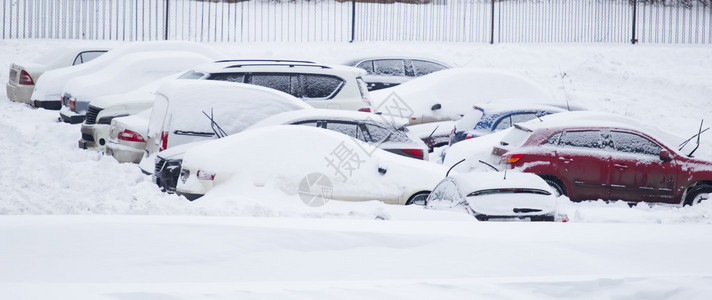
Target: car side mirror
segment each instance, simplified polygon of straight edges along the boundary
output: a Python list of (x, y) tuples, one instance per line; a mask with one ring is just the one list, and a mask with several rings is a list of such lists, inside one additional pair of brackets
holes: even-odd
[(441, 104), (438, 103), (438, 104), (433, 105), (431, 108), (432, 111), (441, 109)]
[(669, 151), (665, 149), (662, 149), (660, 152), (660, 160), (667, 162), (672, 161), (672, 159), (671, 155)]

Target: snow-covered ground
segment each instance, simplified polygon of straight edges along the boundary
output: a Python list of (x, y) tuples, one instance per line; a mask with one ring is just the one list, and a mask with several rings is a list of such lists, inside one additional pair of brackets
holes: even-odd
[[(465, 215), (386, 205), (377, 202), (349, 203), (332, 201), (318, 209), (303, 204), (297, 197), (257, 188), (232, 197), (191, 203), (179, 197), (161, 193), (135, 165), (119, 164), (109, 157), (76, 148), (80, 126), (55, 122), (58, 112), (34, 109), (7, 100), (3, 92), (0, 97), (0, 292), (8, 299), (211, 299), (332, 298), (421, 299), (431, 298), (540, 299), (709, 299), (712, 295), (712, 261), (706, 252), (712, 248), (712, 202), (686, 208), (641, 205), (631, 208), (623, 203), (563, 203), (570, 223), (478, 223)], [(211, 44), (237, 58), (299, 58), (334, 63), (369, 55), (402, 55), (429, 56), (461, 66), (501, 70), (523, 75), (553, 89), (559, 98), (593, 109), (618, 113), (653, 123), (686, 138), (697, 132), (700, 120), (712, 114), (712, 53), (709, 46), (643, 45), (495, 45), (394, 43), (314, 44)], [(72, 40), (0, 40), (0, 82), (6, 82), (10, 62), (34, 58)], [(704, 134), (698, 156), (712, 156), (712, 134)]]

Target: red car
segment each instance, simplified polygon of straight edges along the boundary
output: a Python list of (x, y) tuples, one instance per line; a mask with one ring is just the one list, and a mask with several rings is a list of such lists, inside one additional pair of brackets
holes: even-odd
[(492, 151), (495, 159), (511, 168), (539, 175), (562, 194), (574, 201), (602, 199), (607, 200), (622, 200), (630, 202), (649, 202), (691, 205), (707, 198), (712, 191), (712, 162), (693, 158), (691, 154), (683, 153), (675, 147), (681, 139), (654, 128), (649, 128), (635, 120), (616, 115), (586, 112), (574, 112), (548, 116), (538, 120), (517, 124)]

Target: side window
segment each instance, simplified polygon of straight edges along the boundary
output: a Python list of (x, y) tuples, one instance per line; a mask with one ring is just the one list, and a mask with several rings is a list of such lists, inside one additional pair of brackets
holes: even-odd
[(543, 144), (549, 145), (553, 145), (555, 146), (559, 144), (559, 141), (562, 134), (561, 131), (550, 136)]
[(412, 60), (412, 63), (415, 70), (415, 76), (421, 76), (429, 74), (433, 72), (439, 71), (445, 69), (446, 69), (446, 67), (436, 63), (427, 61), (417, 60)]
[(105, 53), (107, 52), (105, 51), (86, 51), (79, 54), (78, 54), (74, 61), (72, 65), (77, 65), (88, 62), (100, 56)]
[(317, 127), (324, 128), (325, 122), (323, 121), (311, 120), (307, 120), (309, 121), (301, 121), (293, 123), (292, 125), (297, 125), (313, 127)]
[(385, 59), (381, 60), (374, 60), (374, 74), (380, 75), (401, 76), (405, 76), (405, 70), (404, 61), (400, 59)]
[[(245, 74), (243, 73), (217, 73), (215, 74), (210, 74), (208, 78), (206, 79), (211, 80), (225, 81), (243, 83), (244, 81)], [(182, 77), (187, 75), (184, 74)]]
[(532, 113), (522, 113), (518, 114), (515, 114), (511, 115), (511, 120), (512, 124), (516, 123), (525, 122), (537, 118), (536, 114)]
[(662, 148), (654, 142), (646, 138), (636, 134), (625, 132), (611, 131), (615, 147), (615, 150), (620, 152), (640, 154), (651, 155), (655, 156), (659, 155)]
[(564, 133), (561, 138), (559, 146), (563, 147), (568, 147), (583, 148), (598, 149), (602, 148), (601, 136), (600, 131), (569, 131)]
[(494, 131), (497, 131), (509, 128), (509, 126), (510, 128), (512, 123), (511, 116), (506, 116), (499, 120), (495, 126)]
[(178, 79), (197, 79), (202, 78), (205, 74), (198, 72), (192, 71), (188, 71), (180, 76)]
[(332, 130), (355, 138), (357, 137), (357, 124), (353, 123), (345, 122), (331, 121), (327, 121), (326, 125), (326, 129)]
[(330, 98), (337, 93), (345, 81), (335, 76), (325, 75), (308, 74), (304, 76), (304, 98)]
[(274, 89), (290, 94), (294, 95), (292, 89), (291, 76), (288, 74), (251, 74), (251, 84), (262, 86)]
[(372, 60), (368, 60), (360, 63), (355, 67), (360, 68), (361, 68), (367, 71), (368, 74), (373, 74), (374, 70), (373, 66), (373, 62)]

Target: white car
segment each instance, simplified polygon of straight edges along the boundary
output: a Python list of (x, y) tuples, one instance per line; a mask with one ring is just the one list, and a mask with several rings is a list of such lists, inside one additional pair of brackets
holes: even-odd
[(438, 71), (451, 68), (448, 64), (431, 59), (414, 57), (368, 57), (351, 60), (345, 63), (345, 65), (352, 66), (366, 70), (367, 74), (363, 76), (369, 91), (373, 91), (398, 85), (415, 78), (429, 74)]
[[(6, 84), (6, 92), (8, 99), (17, 102), (31, 104), (31, 98), (35, 85), (43, 73), (47, 71), (64, 67), (79, 65), (90, 61), (102, 55), (112, 48), (107, 45), (93, 45), (88, 45), (59, 47), (31, 62), (19, 63), (13, 63), (10, 65), (9, 78)], [(41, 106), (47, 109), (59, 109), (59, 105), (54, 106)]]
[(271, 115), (287, 111), (303, 109), (314, 109), (303, 101), (283, 92), (273, 89), (247, 84), (222, 81), (198, 80), (185, 80), (180, 79), (167, 82), (160, 88), (153, 106), (147, 133), (145, 154), (140, 164), (143, 171), (148, 174), (153, 173), (156, 162), (156, 153), (178, 145), (221, 137), (239, 132)]
[(362, 76), (366, 74), (364, 70), (351, 67), (322, 65), (307, 61), (277, 60), (273, 61), (259, 60), (226, 60), (197, 66), (190, 72), (186, 73), (182, 78), (236, 82), (257, 85), (275, 89), (301, 99), (316, 108), (348, 110), (371, 112), (372, 108), (367, 88)]
[(350, 136), (363, 142), (393, 153), (414, 158), (428, 160), (428, 149), (424, 142), (417, 137), (409, 133), (406, 127), (408, 119), (386, 117), (370, 113), (338, 110), (314, 109), (312, 110), (304, 110), (284, 112), (270, 117), (253, 125), (250, 129), (278, 125), (298, 125), (322, 128), (339, 132)]
[(74, 124), (84, 121), (90, 102), (100, 97), (128, 92), (162, 78), (173, 74), (187, 70), (196, 65), (205, 63), (214, 60), (211, 57), (191, 51), (177, 51), (149, 51), (124, 55), (112, 61), (102, 69), (87, 75), (77, 77), (67, 82), (63, 89), (62, 102), (63, 106), (59, 113), (62, 121)]
[(115, 48), (103, 55), (89, 62), (84, 64), (56, 69), (46, 72), (35, 83), (35, 87), (31, 97), (32, 105), (36, 107), (52, 107), (58, 110), (61, 106), (62, 93), (66, 83), (77, 77), (87, 75), (97, 71), (101, 70), (118, 58), (128, 54), (135, 53), (153, 51), (189, 51), (207, 56), (217, 60), (225, 56), (224, 55), (206, 46), (194, 42), (174, 41), (153, 41), (149, 42), (138, 42), (128, 43)]
[(569, 106), (564, 100), (557, 100), (551, 91), (532, 81), (521, 76), (505, 72), (462, 68), (463, 69), (448, 69), (432, 73), (412, 80), (397, 86), (372, 92), (371, 96), (376, 112), (408, 118), (411, 124), (416, 124), (459, 119), (464, 114), (472, 110), (473, 105), (483, 105), (489, 103), (506, 103), (514, 100), (525, 99), (530, 103), (545, 104), (565, 108)]
[(435, 188), (426, 200), (426, 208), (433, 209), (459, 210), (470, 214), (481, 221), (491, 220), (524, 219), (535, 221), (562, 221), (566, 218), (557, 214), (557, 196), (550, 186), (539, 176), (532, 174), (516, 172), (471, 172), (451, 175), (441, 181)]
[(78, 143), (79, 148), (93, 150), (103, 152), (106, 148), (110, 133), (112, 120), (118, 117), (123, 117), (135, 114), (151, 108), (156, 97), (156, 92), (164, 82), (178, 78), (183, 73), (180, 72), (152, 82), (136, 89), (125, 93), (102, 96), (98, 97), (89, 104), (86, 115), (86, 118), (80, 129), (82, 136)]
[(435, 186), (445, 175), (446, 169), (439, 165), (394, 154), (377, 148), (337, 132), (304, 126), (272, 126), (244, 131), (238, 134), (192, 147), (184, 155), (176, 192), (190, 199), (196, 199), (204, 195), (208, 198), (235, 195), (245, 186), (271, 188), (293, 195), (299, 194), (305, 202), (335, 200), (355, 201), (378, 200), (391, 204), (410, 204), (426, 197)]
[(112, 156), (118, 161), (122, 163), (139, 163), (143, 157), (146, 145), (147, 130), (151, 113), (151, 108), (140, 113), (122, 117), (113, 118), (111, 121), (109, 136), (105, 151), (106, 155)]

